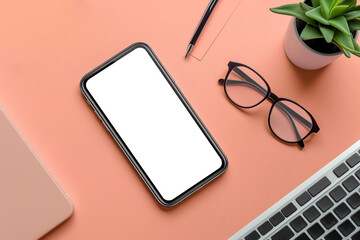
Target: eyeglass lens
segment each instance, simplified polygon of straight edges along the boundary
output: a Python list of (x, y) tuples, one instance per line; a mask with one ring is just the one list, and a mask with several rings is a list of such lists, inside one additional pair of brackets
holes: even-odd
[(251, 107), (257, 104), (263, 100), (266, 96), (268, 91), (268, 87), (261, 77), (258, 76), (255, 72), (250, 69), (246, 67), (239, 66), (232, 69), (227, 78), (225, 82), (225, 89), (228, 96), (234, 103), (240, 106), (245, 107)]
[(307, 112), (301, 107), (297, 104), (290, 101), (284, 100), (280, 100), (272, 107), (269, 118), (269, 124), (271, 128), (275, 135), (284, 140), (290, 142), (296, 142), (304, 138), (311, 131), (312, 127), (312, 122), (311, 118)]

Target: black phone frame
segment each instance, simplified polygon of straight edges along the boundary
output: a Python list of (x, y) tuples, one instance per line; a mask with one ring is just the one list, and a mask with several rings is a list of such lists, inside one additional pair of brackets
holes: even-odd
[[(131, 45), (106, 61), (82, 77), (80, 84), (80, 88), (89, 105), (93, 108), (97, 116), (98, 116), (130, 162), (138, 173), (156, 199), (160, 204), (166, 207), (171, 207), (176, 205), (219, 176), (227, 170), (228, 162), (226, 156), (195, 112), (178, 87), (175, 82), (149, 46), (146, 43), (138, 42)], [(132, 51), (137, 48), (141, 48), (145, 49), (176, 94), (188, 111), (201, 130), (213, 147), (219, 156), (222, 162), (221, 167), (175, 198), (171, 200), (165, 200), (157, 189), (125, 143), (115, 129), (86, 87), (86, 82), (95, 75), (102, 71)]]

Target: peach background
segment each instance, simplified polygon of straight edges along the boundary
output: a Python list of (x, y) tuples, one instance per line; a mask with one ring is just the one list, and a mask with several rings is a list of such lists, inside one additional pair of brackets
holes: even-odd
[[(69, 220), (43, 238), (46, 239), (226, 239), (359, 139), (360, 129), (359, 58), (353, 57), (349, 60), (343, 57), (324, 69), (310, 72), (298, 69), (287, 60), (283, 50), (283, 36), (291, 18), (272, 14), (268, 8), (289, 2), (285, 0), (260, 0), (256, 1), (242, 0), (235, 11), (201, 61), (191, 57), (184, 59), (185, 50), (193, 32), (209, 0), (155, 0), (151, 1), (99, 0), (40, 0), (26, 1), (0, 0), (0, 103), (74, 202), (75, 212)], [(78, 83), (84, 74), (135, 41), (142, 41), (149, 44), (173, 77), (229, 159), (229, 168), (225, 174), (179, 205), (171, 209), (161, 208), (111, 137), (81, 95)], [(283, 144), (273, 137), (267, 127), (267, 117), (270, 106), (267, 102), (252, 110), (241, 110), (234, 107), (226, 98), (222, 87), (217, 84), (217, 79), (225, 75), (228, 60), (243, 62), (253, 67), (266, 78), (277, 95), (290, 98), (305, 106), (315, 117), (321, 128), (320, 132), (305, 142), (305, 147), (302, 151), (296, 146)], [(215, 18), (208, 22), (209, 28)]]

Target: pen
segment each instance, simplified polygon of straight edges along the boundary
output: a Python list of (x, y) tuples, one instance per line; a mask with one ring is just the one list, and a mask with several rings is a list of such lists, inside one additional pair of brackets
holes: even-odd
[(219, 0), (211, 0), (204, 13), (196, 29), (188, 46), (186, 53), (185, 58), (189, 55), (195, 44), (205, 25), (212, 12), (216, 5), (218, 1)]

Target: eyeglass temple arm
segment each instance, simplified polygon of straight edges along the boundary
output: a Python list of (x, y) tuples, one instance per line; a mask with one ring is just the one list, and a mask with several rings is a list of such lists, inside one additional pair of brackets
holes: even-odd
[[(259, 92), (264, 95), (266, 95), (266, 91), (264, 94), (264, 89), (261, 89), (257, 86), (258, 85), (250, 82), (238, 80), (231, 80), (227, 79), (228, 83), (235, 84), (251, 85), (249, 86), (255, 89), (253, 90), (255, 90)], [(220, 79), (219, 82), (219, 84), (223, 84), (222, 82), (220, 83), (220, 81), (224, 81), (224, 79)]]
[(281, 102), (276, 103), (287, 111), (289, 112), (289, 113), (301, 122), (306, 126), (311, 129), (312, 127), (312, 123), (311, 123), (297, 113), (293, 110), (287, 106), (283, 103)]
[[(234, 68), (233, 70), (240, 76), (249, 82), (253, 85), (260, 90), (261, 93), (265, 95), (267, 94), (267, 90), (265, 89), (252, 79), (246, 74), (238, 68)], [(293, 110), (281, 102), (277, 104), (281, 105), (285, 109), (293, 116), (309, 128), (312, 128), (312, 123), (311, 123), (307, 120), (301, 116)], [(234, 80), (229, 80), (229, 79), (227, 80), (229, 84), (236, 84), (242, 81)], [(224, 84), (225, 82), (225, 80), (223, 79), (219, 79), (219, 84)]]
[(298, 141), (297, 144), (302, 148), (304, 148), (304, 143), (301, 139), (301, 137), (297, 129), (296, 125), (293, 120), (293, 119), (287, 111), (287, 110), (282, 107), (283, 106), (277, 106), (283, 110), (283, 112), (287, 115), (291, 122), (295, 133), (296, 137)]

